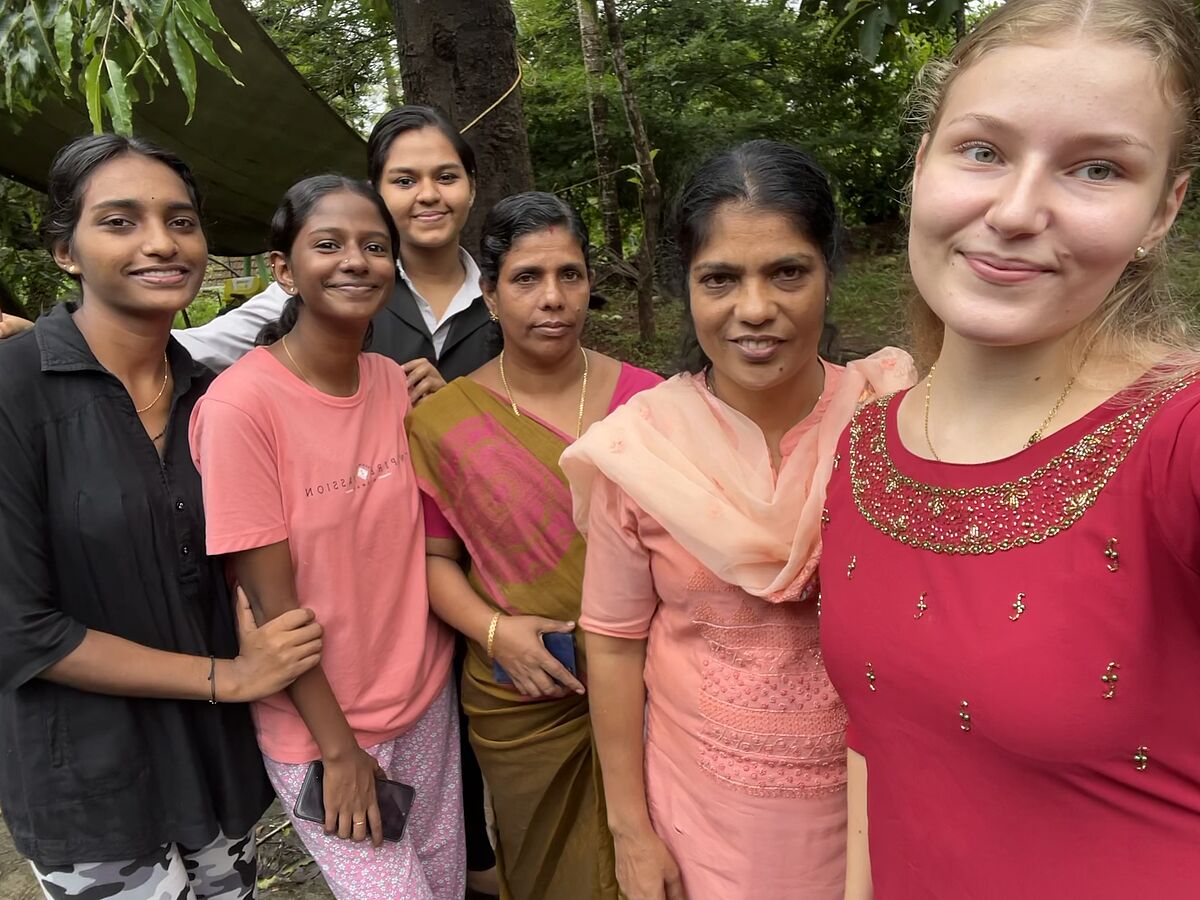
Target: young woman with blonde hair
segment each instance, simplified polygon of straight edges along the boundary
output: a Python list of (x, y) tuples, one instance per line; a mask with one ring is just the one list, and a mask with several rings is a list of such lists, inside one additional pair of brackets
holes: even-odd
[(924, 128), (912, 186), (909, 262), (919, 294), (918, 349), (933, 364), (915, 389), (865, 405), (843, 437), (828, 494), (823, 564), (822, 640), (828, 669), (849, 710), (850, 836), (847, 898), (1180, 897), (1192, 894), (1200, 871), (1200, 718), (1177, 708), (1172, 694), (1188, 685), (1200, 647), (1200, 410), (1197, 341), (1166, 291), (1166, 239), (1185, 197), (1200, 137), (1200, 29), (1193, 4), (1184, 0), (1012, 0), (993, 13), (927, 74), (917, 95)]

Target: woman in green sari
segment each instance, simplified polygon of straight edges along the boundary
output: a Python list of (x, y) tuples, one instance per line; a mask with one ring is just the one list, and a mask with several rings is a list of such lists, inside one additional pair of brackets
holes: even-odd
[[(493, 797), (502, 898), (512, 900), (614, 900), (618, 895), (598, 764), (593, 751), (587, 701), (585, 649), (574, 630), (581, 600), (585, 542), (574, 527), (569, 486), (557, 462), (563, 451), (589, 426), (635, 393), (660, 381), (657, 376), (582, 347), (581, 340), (591, 289), (587, 231), (576, 212), (553, 195), (527, 192), (499, 202), (485, 220), (480, 261), (483, 296), (505, 342), (501, 356), (428, 398), (409, 418), (412, 460), (424, 495), (430, 603), (439, 616), (470, 639), (460, 693), (470, 724), (470, 737)], [(543, 645), (543, 634), (570, 634), (577, 678)], [(512, 683), (496, 679), (501, 669)]]

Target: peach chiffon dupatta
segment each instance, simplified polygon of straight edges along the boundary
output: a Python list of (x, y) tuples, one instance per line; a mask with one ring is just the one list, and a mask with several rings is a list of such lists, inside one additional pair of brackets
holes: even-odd
[(763, 433), (750, 419), (718, 400), (706, 388), (703, 375), (679, 375), (637, 396), (596, 425), (565, 451), (560, 464), (570, 480), (576, 524), (585, 535), (594, 479), (600, 475), (617, 485), (684, 548), (721, 579), (771, 603), (797, 600), (815, 572), (821, 549), (821, 524), (826, 486), (833, 467), (838, 439), (861, 402), (914, 385), (917, 376), (910, 356), (896, 348), (886, 348), (865, 359), (851, 362), (843, 369), (826, 363), (825, 388), (812, 412), (784, 436), (784, 457), (776, 477)]

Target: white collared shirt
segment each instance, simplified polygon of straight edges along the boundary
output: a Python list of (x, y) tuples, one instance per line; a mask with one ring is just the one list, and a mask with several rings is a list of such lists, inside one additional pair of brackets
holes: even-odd
[[(187, 349), (194, 359), (218, 372), (228, 367), (252, 348), (258, 334), (264, 325), (279, 320), (289, 295), (274, 281), (265, 290), (234, 309), (202, 326), (174, 330), (173, 335)], [(466, 274), (463, 283), (447, 308), (441, 320), (437, 320), (429, 304), (412, 285), (401, 265), (397, 261), (397, 272), (412, 292), (431, 336), (436, 355), (440, 357), (454, 316), (466, 310), (480, 294), (480, 270), (468, 252), (460, 247), (460, 257)]]
[(429, 303), (417, 290), (398, 261), (397, 266), (398, 273), (412, 292), (423, 319), (431, 335), (436, 355), (440, 359), (454, 317), (467, 310), (481, 294), (480, 283), (480, 270), (471, 256), (464, 248), (460, 247), (459, 254), (465, 273), (464, 280), (439, 321)]

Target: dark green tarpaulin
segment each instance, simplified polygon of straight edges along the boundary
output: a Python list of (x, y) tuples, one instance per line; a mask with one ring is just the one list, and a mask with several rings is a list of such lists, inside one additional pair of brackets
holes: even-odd
[[(239, 86), (197, 58), (198, 87), (195, 117), (185, 126), (186, 101), (175, 85), (156, 87), (153, 103), (139, 103), (134, 110), (134, 132), (178, 153), (194, 170), (205, 194), (205, 213), (211, 253), (243, 255), (264, 250), (267, 223), (285, 189), (302, 177), (332, 170), (359, 177), (365, 176), (365, 142), (314, 92), (239, 0), (213, 0), (213, 6), (228, 33), (242, 48), (240, 55), (221, 40), (217, 48), (244, 86)], [(18, 119), (0, 111), (0, 173), (42, 190), (50, 163), (57, 150), (71, 139), (92, 130), (82, 103), (64, 99), (49, 97), (36, 114)]]

